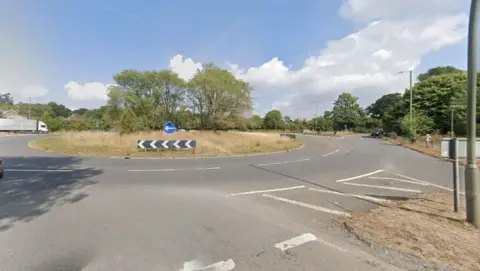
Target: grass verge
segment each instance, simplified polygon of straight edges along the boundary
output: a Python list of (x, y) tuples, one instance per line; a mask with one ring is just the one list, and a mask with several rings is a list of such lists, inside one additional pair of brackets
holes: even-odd
[[(37, 150), (62, 153), (72, 155), (97, 156), (166, 156), (171, 157), (194, 156), (223, 156), (247, 154), (264, 153), (280, 151), (286, 151), (298, 148), (302, 146), (303, 142), (299, 140), (292, 140), (286, 137), (281, 137), (277, 135), (264, 133), (262, 136), (248, 133), (222, 132), (197, 132), (178, 132), (172, 135), (164, 135), (163, 132), (147, 133), (140, 133), (120, 136), (122, 135), (111, 133), (83, 133), (69, 134), (57, 137), (38, 139), (29, 143), (30, 147)], [(145, 151), (137, 149), (137, 140), (178, 140), (197, 140), (197, 146), (194, 154), (189, 150), (161, 150)]]
[(454, 270), (480, 270), (480, 230), (465, 222), (465, 209), (462, 205), (459, 213), (453, 212), (453, 197), (449, 194), (437, 193), (435, 194), (424, 194), (419, 197), (382, 206), (364, 213), (355, 213), (343, 222), (346, 228), (361, 239), (373, 241), (388, 248), (434, 262), (449, 267)]

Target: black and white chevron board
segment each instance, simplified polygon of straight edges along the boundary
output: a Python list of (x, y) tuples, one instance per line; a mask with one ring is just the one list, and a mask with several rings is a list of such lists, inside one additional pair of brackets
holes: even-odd
[(189, 149), (196, 148), (196, 141), (194, 140), (138, 140), (137, 144), (137, 148), (140, 149), (180, 149), (185, 148)]

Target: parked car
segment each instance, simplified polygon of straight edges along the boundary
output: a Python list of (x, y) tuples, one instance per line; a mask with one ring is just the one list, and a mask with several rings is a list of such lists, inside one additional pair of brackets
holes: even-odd
[(374, 137), (378, 137), (384, 135), (384, 132), (381, 130), (374, 130), (373, 132), (372, 130), (371, 136)]
[(2, 179), (4, 175), (4, 166), (3, 161), (4, 160), (0, 159), (0, 179)]

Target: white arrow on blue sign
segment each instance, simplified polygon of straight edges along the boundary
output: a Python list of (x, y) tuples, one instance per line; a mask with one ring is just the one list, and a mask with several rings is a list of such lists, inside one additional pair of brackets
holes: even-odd
[(168, 134), (171, 134), (175, 132), (176, 128), (176, 126), (171, 122), (167, 122), (163, 127), (164, 132)]

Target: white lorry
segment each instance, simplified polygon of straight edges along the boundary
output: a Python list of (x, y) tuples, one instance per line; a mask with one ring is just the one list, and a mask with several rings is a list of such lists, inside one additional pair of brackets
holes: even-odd
[(48, 129), (47, 125), (43, 122), (38, 120), (16, 119), (0, 119), (0, 132), (21, 133), (48, 133)]

